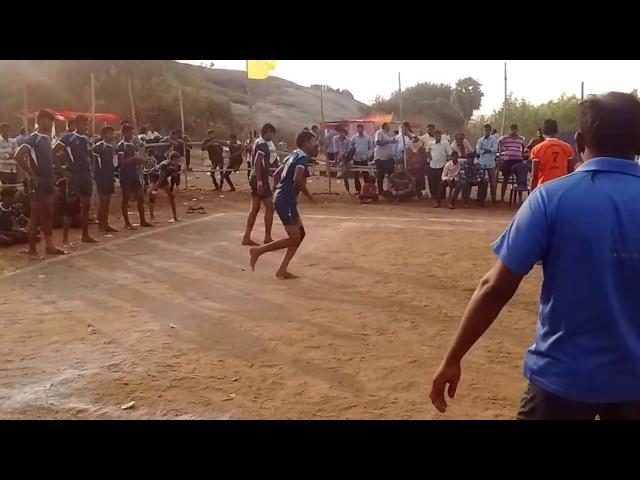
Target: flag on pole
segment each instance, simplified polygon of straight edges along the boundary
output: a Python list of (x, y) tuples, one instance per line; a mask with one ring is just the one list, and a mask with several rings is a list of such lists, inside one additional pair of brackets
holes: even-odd
[(247, 60), (247, 77), (250, 79), (256, 79), (256, 80), (269, 78), (270, 71), (276, 68), (277, 64), (277, 60)]

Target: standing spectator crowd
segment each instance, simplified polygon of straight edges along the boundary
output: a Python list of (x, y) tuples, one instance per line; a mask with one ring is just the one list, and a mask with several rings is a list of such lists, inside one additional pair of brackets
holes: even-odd
[[(558, 125), (554, 119), (546, 119), (534, 138), (527, 143), (525, 138), (519, 134), (518, 124), (511, 124), (509, 133), (500, 137), (490, 124), (484, 125), (484, 134), (473, 145), (462, 132), (456, 133), (451, 141), (448, 131), (444, 133), (432, 124), (426, 125), (426, 133), (416, 135), (407, 121), (402, 124), (399, 131), (391, 132), (389, 123), (383, 123), (373, 138), (365, 134), (363, 125), (357, 125), (357, 133), (349, 138), (346, 129), (341, 126), (329, 131), (324, 142), (328, 161), (338, 166), (347, 192), (351, 194), (350, 174), (353, 174), (355, 193), (365, 203), (379, 196), (400, 201), (433, 198), (433, 208), (439, 208), (446, 197), (449, 208), (455, 208), (460, 194), (464, 208), (469, 206), (472, 190), (477, 188), (477, 203), (483, 207), (489, 194), (493, 203), (498, 203), (498, 186), (501, 202), (505, 202), (508, 187), (511, 186), (509, 203), (522, 203), (524, 193), (529, 193), (544, 182), (572, 172), (578, 166), (572, 147), (558, 138)], [(376, 192), (369, 186), (364, 194), (361, 179), (368, 185), (370, 170), (375, 170)]]

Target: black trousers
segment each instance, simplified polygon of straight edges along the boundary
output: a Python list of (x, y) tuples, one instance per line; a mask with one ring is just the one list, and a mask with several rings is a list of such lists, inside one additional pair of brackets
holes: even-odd
[(627, 402), (596, 404), (578, 402), (566, 399), (551, 393), (533, 384), (530, 382), (522, 399), (517, 419), (522, 420), (595, 420), (597, 416), (602, 420), (640, 420), (640, 400)]
[(375, 160), (378, 189), (379, 194), (382, 195), (385, 176), (388, 175), (390, 180), (390, 176), (395, 172), (394, 165), (394, 159), (384, 160), (380, 160)]
[(431, 198), (436, 199), (438, 198), (438, 194), (440, 189), (441, 179), (444, 167), (440, 168), (436, 168), (428, 167), (427, 172), (427, 177)]
[[(224, 161), (217, 160), (212, 162), (210, 169), (210, 176), (215, 189), (222, 188), (223, 183), (224, 179)], [(216, 169), (220, 170), (220, 187), (218, 184), (216, 177)]]
[[(348, 166), (345, 168), (343, 168), (343, 176), (346, 189), (348, 193), (350, 191), (349, 184), (349, 172), (352, 171), (353, 173), (355, 189), (359, 194), (361, 190), (361, 177), (364, 182), (368, 182), (369, 178), (369, 172), (361, 172), (357, 170), (351, 170)], [(368, 166), (368, 160), (353, 160), (352, 164), (357, 167), (360, 166)]]

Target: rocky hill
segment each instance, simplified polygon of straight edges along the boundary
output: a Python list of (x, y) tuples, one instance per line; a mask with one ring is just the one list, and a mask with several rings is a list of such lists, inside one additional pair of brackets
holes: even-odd
[[(249, 131), (249, 98), (245, 72), (215, 69), (172, 61), (141, 60), (87, 61), (45, 60), (33, 61), (1, 60), (0, 65), (0, 120), (9, 122), (15, 131), (21, 124), (19, 114), (23, 109), (23, 93), (25, 85), (29, 110), (34, 111), (42, 107), (59, 108), (77, 111), (90, 111), (90, 73), (95, 75), (96, 113), (113, 113), (132, 120), (127, 80), (131, 79), (137, 124), (152, 123), (162, 131), (180, 125), (178, 90), (183, 92), (186, 131), (194, 138), (202, 137), (208, 128), (215, 128), (223, 136), (232, 131), (243, 134)], [(304, 126), (320, 122), (320, 90), (318, 86), (304, 87), (278, 77), (271, 77), (265, 80), (249, 82), (253, 116), (258, 126), (267, 121), (274, 123), (284, 137), (290, 137)], [(369, 112), (368, 106), (353, 99), (351, 92), (330, 90), (324, 94), (324, 111), (326, 121), (363, 116)]]

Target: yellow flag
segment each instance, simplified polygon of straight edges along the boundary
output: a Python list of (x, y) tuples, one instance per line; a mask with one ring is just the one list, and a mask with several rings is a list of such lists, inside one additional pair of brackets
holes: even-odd
[(247, 75), (249, 79), (266, 79), (269, 75), (270, 71), (276, 68), (277, 64), (277, 60), (247, 60)]

